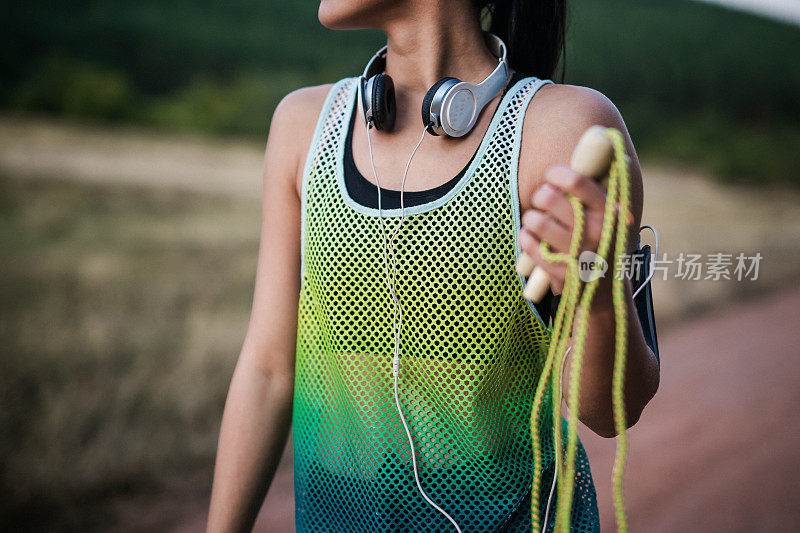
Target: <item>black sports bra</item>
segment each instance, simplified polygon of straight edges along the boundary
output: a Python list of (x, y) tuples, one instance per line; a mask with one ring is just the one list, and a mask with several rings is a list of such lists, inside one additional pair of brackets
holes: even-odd
[[(357, 114), (355, 105), (353, 108), (349, 131), (345, 142), (343, 167), (345, 186), (349, 195), (356, 203), (372, 208), (377, 208), (377, 186), (365, 178), (356, 167), (352, 152), (352, 139), (353, 123)], [(427, 203), (443, 197), (456, 185), (466, 172), (476, 155), (477, 151), (472, 156), (470, 160), (458, 174), (446, 183), (430, 189), (419, 191), (404, 191), (403, 196), (403, 202), (406, 207)], [(381, 187), (381, 208), (386, 209), (400, 208), (400, 191), (395, 189), (388, 189)], [(517, 72), (514, 72), (502, 92), (503, 97), (511, 87), (524, 77)]]

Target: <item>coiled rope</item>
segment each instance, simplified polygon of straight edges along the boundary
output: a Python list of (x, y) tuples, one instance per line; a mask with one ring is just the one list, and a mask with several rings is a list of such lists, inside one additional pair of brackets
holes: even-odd
[[(531, 430), (534, 458), (534, 468), (531, 498), (532, 527), (534, 532), (540, 532), (539, 497), (543, 470), (540, 438), (538, 428), (547, 385), (552, 393), (552, 415), (554, 431), (554, 459), (558, 476), (558, 492), (554, 531), (568, 533), (575, 483), (580, 377), (587, 333), (589, 312), (600, 278), (584, 283), (580, 277), (578, 258), (585, 228), (584, 207), (578, 199), (569, 195), (574, 215), (574, 224), (569, 251), (565, 254), (551, 252), (546, 242), (541, 242), (541, 253), (545, 260), (567, 264), (565, 284), (552, 330), (548, 353), (535, 393), (531, 416)], [(628, 321), (623, 272), (619, 271), (625, 263), (621, 258), (627, 253), (631, 198), (631, 189), (627, 155), (623, 136), (617, 129), (609, 128), (604, 132), (613, 145), (613, 156), (608, 175), (607, 195), (601, 235), (596, 253), (610, 264), (606, 275), (611, 275), (612, 295), (615, 319), (615, 351), (612, 382), (612, 401), (615, 430), (617, 434), (617, 446), (612, 478), (614, 504), (618, 531), (627, 532), (627, 522), (623, 494), (623, 477), (627, 452), (626, 418), (623, 387), (627, 354)], [(572, 356), (567, 404), (568, 409), (566, 456), (563, 452), (560, 409), (562, 393), (561, 375), (553, 368), (561, 368), (570, 342), (572, 337)], [(608, 257), (613, 245), (613, 256)]]

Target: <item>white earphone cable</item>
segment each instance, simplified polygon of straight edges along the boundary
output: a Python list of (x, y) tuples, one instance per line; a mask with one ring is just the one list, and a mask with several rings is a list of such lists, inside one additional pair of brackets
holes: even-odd
[[(558, 462), (554, 456), (554, 470), (553, 479), (547, 503), (545, 510), (545, 514), (542, 525), (542, 533), (544, 533), (547, 526), (550, 508), (557, 480), (558, 466)], [(571, 346), (569, 346), (565, 353), (561, 363), (560, 376), (560, 380), (563, 380), (563, 375), (567, 358), (567, 356), (571, 350)], [(556, 430), (554, 427), (554, 434)]]
[[(410, 430), (402, 410), (399, 397), (400, 332), (402, 328), (402, 309), (395, 290), (397, 263), (394, 247), (394, 239), (398, 234), (404, 220), (404, 187), (409, 167), (417, 150), (423, 141), (428, 125), (424, 127), (423, 132), (408, 161), (403, 174), (400, 192), (401, 214), (400, 220), (390, 238), (387, 238), (382, 216), (381, 189), (375, 168), (370, 133), (371, 123), (367, 123), (367, 136), (370, 158), (370, 162), (378, 191), (378, 217), (384, 242), (383, 249), (383, 254), (387, 285), (394, 303), (393, 325), (394, 341), (394, 352), (392, 364), (392, 370), (394, 386), (394, 395), (396, 407), (407, 437), (411, 455), (414, 478), (418, 489), (425, 501), (437, 510), (454, 526), (458, 533), (463, 533), (456, 521), (427, 495), (422, 486), (419, 478), (415, 448)], [(387, 249), (391, 252), (392, 264), (392, 276), (389, 275)]]

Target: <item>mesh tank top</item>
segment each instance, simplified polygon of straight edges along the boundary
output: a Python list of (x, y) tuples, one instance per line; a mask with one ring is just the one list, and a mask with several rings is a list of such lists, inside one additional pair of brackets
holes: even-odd
[[(430, 497), (445, 509), (465, 532), (530, 531), (530, 495), (533, 466), (530, 423), (532, 400), (547, 350), (549, 333), (533, 305), (521, 297), (523, 280), (515, 272), (519, 210), (516, 177), (525, 108), (538, 89), (548, 81), (524, 77), (507, 90), (476, 153), (461, 179), (441, 198), (407, 208), (404, 224), (395, 242), (398, 263), (397, 296), (403, 308), (399, 397), (414, 440), (421, 483)], [(296, 529), (302, 533), (343, 532), (454, 531), (453, 526), (421, 497), (414, 481), (408, 442), (395, 407), (391, 366), (393, 349), (392, 306), (385, 279), (382, 236), (376, 210), (351, 200), (343, 178), (343, 151), (355, 102), (358, 77), (342, 79), (331, 88), (319, 118), (302, 177), (301, 284), (298, 313), (293, 420)], [(599, 530), (595, 492), (585, 451), (579, 444), (572, 522), (573, 531)], [(552, 421), (546, 415), (539, 429), (545, 467), (540, 500), (542, 517), (553, 475)], [(382, 210), (388, 233), (399, 220), (400, 209)]]
[[(343, 168), (344, 183), (349, 197), (355, 202), (368, 207), (377, 208), (377, 187), (363, 176), (356, 166), (352, 152), (352, 128), (357, 115), (354, 105), (348, 133), (345, 137)], [(403, 200), (406, 206), (411, 206), (439, 199), (455, 186), (466, 172), (475, 157), (475, 153), (466, 166), (453, 178), (447, 182), (434, 188), (421, 191), (404, 191)], [(533, 304), (545, 324), (549, 324), (550, 318), (555, 316), (560, 298), (548, 290), (541, 302)], [(400, 190), (382, 188), (381, 193), (382, 208), (395, 208), (400, 207)], [(514, 71), (502, 93), (501, 97), (523, 77), (521, 73)]]

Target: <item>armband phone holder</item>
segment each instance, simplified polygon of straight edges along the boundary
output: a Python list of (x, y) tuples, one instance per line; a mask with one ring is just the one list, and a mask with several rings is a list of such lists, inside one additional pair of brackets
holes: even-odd
[[(645, 340), (648, 346), (653, 352), (660, 365), (651, 281), (651, 260), (652, 254), (650, 245), (639, 246), (632, 259), (632, 264), (638, 266), (633, 271), (631, 280), (634, 296), (634, 302), (639, 320), (643, 331)], [(560, 295), (554, 295), (549, 289), (541, 303), (536, 305), (544, 321), (552, 326), (552, 321), (556, 314), (560, 300)]]
[(660, 365), (657, 336), (652, 293), (652, 289), (650, 273), (651, 271), (651, 249), (649, 245), (645, 245), (638, 248), (635, 254), (634, 261), (634, 265), (641, 265), (641, 268), (634, 268), (632, 283), (634, 293), (641, 288), (639, 294), (634, 298), (634, 302), (647, 345), (652, 350)]

